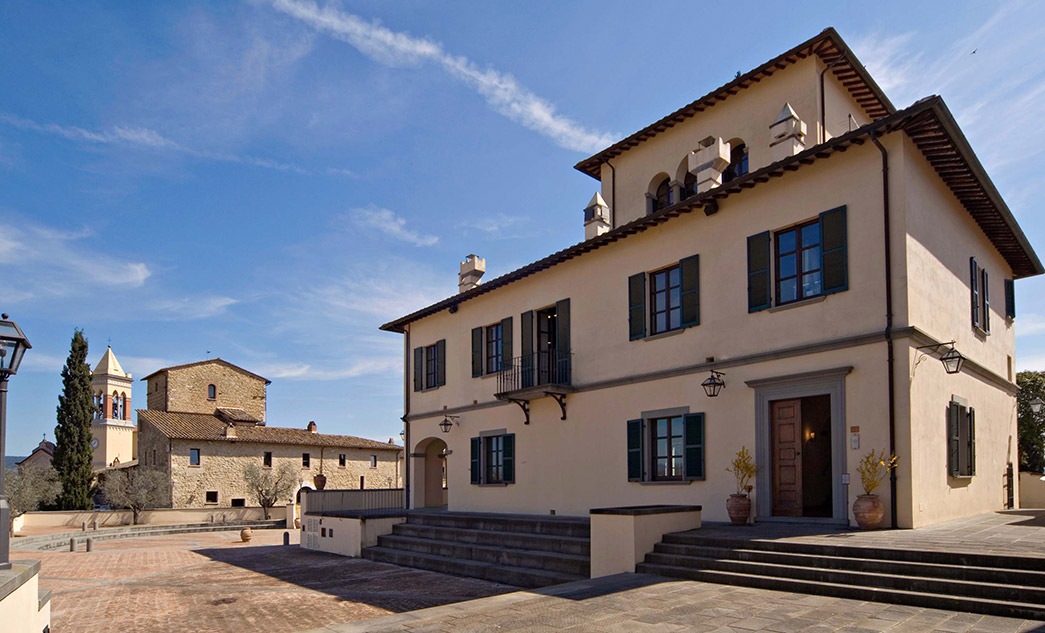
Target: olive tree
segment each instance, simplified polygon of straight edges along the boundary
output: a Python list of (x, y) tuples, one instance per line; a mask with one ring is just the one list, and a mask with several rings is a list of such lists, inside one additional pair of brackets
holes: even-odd
[(54, 504), (63, 489), (57, 471), (52, 467), (39, 464), (28, 464), (17, 470), (11, 470), (7, 472), (5, 491), (14, 516), (37, 510), (42, 506)]
[(250, 463), (244, 469), (243, 476), (245, 483), (264, 512), (265, 519), (270, 519), (270, 509), (282, 500), (289, 499), (297, 482), (298, 471), (291, 463), (285, 461), (274, 471), (270, 468), (263, 469), (256, 463)]
[(167, 505), (170, 500), (170, 481), (162, 471), (133, 467), (127, 469), (107, 471), (100, 476), (102, 480), (100, 487), (105, 498), (112, 506), (126, 508), (132, 510), (132, 523), (138, 525), (140, 514), (143, 510)]

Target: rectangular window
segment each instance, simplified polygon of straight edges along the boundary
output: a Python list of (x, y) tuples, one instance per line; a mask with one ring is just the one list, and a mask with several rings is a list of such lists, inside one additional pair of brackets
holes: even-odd
[(486, 341), (486, 373), (496, 373), (501, 370), (501, 366), (503, 347), (502, 325), (500, 323), (485, 327)]
[(683, 416), (650, 419), (649, 424), (652, 435), (652, 462), (653, 470), (652, 474), (654, 480), (682, 480), (684, 473), (684, 437)]
[(324, 539), (327, 535), (327, 528), (323, 527), (321, 529), (321, 537), (324, 537)]
[(266, 451), (263, 456), (263, 466), (267, 468), (272, 468), (272, 452)]
[(485, 483), (503, 483), (503, 444), (504, 436), (485, 437)]
[(429, 389), (444, 385), (445, 383), (445, 340), (440, 340), (435, 344), (423, 348), (424, 354), (424, 388)]
[(680, 267), (676, 266), (650, 274), (650, 295), (651, 335), (681, 328), (681, 280)]
[(310, 469), (310, 453), (302, 453), (302, 468), (306, 469)]
[(191, 448), (189, 452), (190, 466), (200, 466), (200, 449), (196, 448)]
[(245, 507), (245, 498), (235, 498), (231, 500), (231, 507)]
[(370, 467), (372, 468), (376, 468), (378, 462), (377, 455), (371, 455), (370, 458)]
[(365, 489), (365, 476), (360, 476), (360, 490)]
[(342, 468), (346, 467), (347, 461), (347, 459), (346, 454), (339, 454), (338, 460), (338, 464), (340, 468)]
[(948, 406), (948, 463), (949, 473), (952, 477), (963, 478), (975, 476), (975, 410), (964, 403), (953, 399)]
[(823, 294), (821, 266), (820, 229), (820, 222), (817, 220), (798, 227), (777, 233), (775, 238), (776, 246), (776, 288), (778, 306)]
[(209, 504), (218, 504), (218, 491), (206, 491), (205, 495), (206, 503)]

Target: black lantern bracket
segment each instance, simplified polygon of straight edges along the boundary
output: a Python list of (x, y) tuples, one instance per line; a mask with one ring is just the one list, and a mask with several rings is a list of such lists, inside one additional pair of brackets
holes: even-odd
[(720, 394), (721, 389), (725, 387), (725, 383), (722, 379), (725, 373), (712, 369), (710, 371), (711, 375), (700, 384), (708, 397), (716, 397)]
[(443, 433), (449, 433), (454, 425), (460, 426), (459, 420), (460, 416), (450, 415), (444, 415), (444, 418), (438, 425)]
[[(920, 346), (915, 348), (917, 351), (930, 350), (926, 354), (932, 353), (938, 355), (938, 359), (943, 363), (946, 374), (959, 374), (966, 359), (955, 347), (955, 340), (950, 341)], [(945, 349), (941, 352), (941, 347)]]

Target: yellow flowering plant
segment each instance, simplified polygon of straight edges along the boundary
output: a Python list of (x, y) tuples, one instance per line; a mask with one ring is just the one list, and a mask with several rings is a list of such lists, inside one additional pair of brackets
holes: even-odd
[(861, 461), (857, 469), (860, 475), (865, 494), (872, 494), (884, 480), (890, 471), (896, 468), (898, 461), (898, 457), (894, 455), (886, 456), (884, 449), (878, 454), (872, 449)]
[(734, 475), (737, 485), (737, 494), (750, 492), (752, 488), (749, 484), (750, 480), (756, 474), (756, 467), (750, 454), (746, 447), (742, 446), (726, 471)]

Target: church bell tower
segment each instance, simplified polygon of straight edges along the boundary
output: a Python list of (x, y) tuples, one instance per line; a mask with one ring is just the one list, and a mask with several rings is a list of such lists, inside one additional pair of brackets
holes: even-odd
[(110, 346), (92, 372), (92, 392), (96, 409), (95, 416), (91, 426), (92, 434), (93, 466), (111, 466), (115, 464), (124, 463), (136, 458), (136, 428), (132, 419), (131, 396), (133, 382), (131, 374), (124, 372)]

